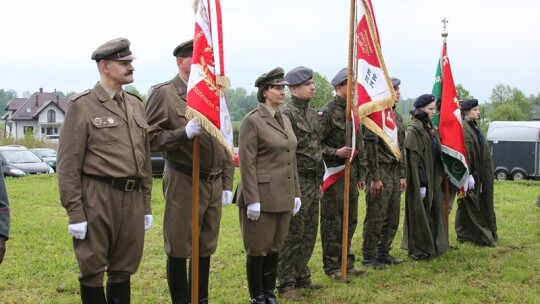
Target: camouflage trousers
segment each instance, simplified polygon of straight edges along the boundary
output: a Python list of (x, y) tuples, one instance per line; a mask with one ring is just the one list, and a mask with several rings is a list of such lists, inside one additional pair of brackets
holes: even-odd
[[(343, 211), (344, 189), (344, 178), (341, 178), (325, 191), (321, 203), (321, 234), (323, 254), (323, 269), (327, 275), (331, 275), (341, 270), (341, 258), (343, 229)], [(347, 269), (354, 268), (355, 255), (350, 251), (351, 242), (357, 226), (358, 218), (358, 191), (356, 178), (350, 178), (349, 201), (349, 207), (347, 245)]]
[(307, 177), (300, 176), (299, 180), (302, 197), (301, 196), (302, 204), (300, 211), (291, 219), (288, 235), (283, 248), (280, 252), (277, 273), (277, 277), (279, 284), (278, 289), (282, 292), (294, 287), (296, 282), (310, 282), (311, 272), (308, 266), (308, 262), (311, 258), (316, 240), (318, 230), (319, 214), (319, 183), (315, 175)]
[(380, 255), (388, 254), (391, 248), (391, 245), (394, 239), (399, 225), (400, 215), (400, 199), (401, 194), (400, 187), (400, 172), (398, 164), (386, 164), (380, 163), (381, 179), (384, 187), (378, 197), (371, 197), (370, 187), (371, 179), (368, 173), (366, 188), (366, 213), (363, 225), (363, 238), (362, 251), (363, 259), (367, 260)]

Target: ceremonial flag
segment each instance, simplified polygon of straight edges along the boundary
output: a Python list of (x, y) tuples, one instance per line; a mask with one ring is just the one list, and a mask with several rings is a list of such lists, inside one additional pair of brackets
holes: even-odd
[(358, 11), (359, 22), (357, 26), (356, 38), (358, 67), (357, 88), (357, 103), (359, 116), (362, 123), (380, 137), (391, 150), (397, 159), (401, 158), (398, 142), (398, 131), (394, 114), (392, 108), (397, 98), (383, 60), (379, 36), (372, 5), (370, 0), (362, 0), (362, 5), (358, 5), (359, 13)]
[[(442, 76), (441, 61), (439, 57), (435, 78), (435, 81), (432, 89), (432, 93), (436, 98), (438, 103), (442, 102), (441, 101), (442, 95)], [(440, 118), (440, 106), (436, 108), (436, 113), (432, 119), (432, 121), (437, 127), (439, 126)]]
[(198, 118), (202, 125), (211, 135), (215, 137), (229, 150), (232, 156), (233, 136), (232, 127), (225, 98), (225, 90), (228, 86), (228, 80), (225, 75), (224, 61), (221, 8), (219, 0), (200, 0), (194, 4), (195, 14), (195, 30), (193, 44), (192, 65), (187, 87), (187, 108), (186, 115), (187, 119)]
[(442, 69), (442, 90), (439, 129), (440, 138), (441, 136), (442, 156), (445, 170), (451, 182), (463, 191), (469, 175), (466, 157), (466, 151), (462, 126), (461, 123), (461, 115), (456, 91), (451, 70), (449, 58), (447, 54), (446, 42), (443, 43), (442, 55), (439, 64)]

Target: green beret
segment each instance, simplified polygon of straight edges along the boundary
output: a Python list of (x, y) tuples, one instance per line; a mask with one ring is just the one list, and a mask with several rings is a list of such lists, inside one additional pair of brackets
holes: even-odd
[(255, 87), (261, 88), (262, 87), (269, 84), (272, 85), (286, 85), (289, 83), (285, 80), (284, 75), (284, 71), (282, 68), (278, 67), (270, 71), (259, 76), (255, 82)]
[(132, 60), (137, 58), (132, 55), (132, 53), (129, 48), (130, 44), (129, 40), (125, 38), (117, 38), (106, 42), (97, 48), (91, 55), (91, 59), (96, 61), (105, 60)]
[(187, 57), (192, 55), (193, 51), (193, 39), (190, 39), (190, 40), (183, 42), (175, 48), (173, 52), (173, 56), (178, 57)]

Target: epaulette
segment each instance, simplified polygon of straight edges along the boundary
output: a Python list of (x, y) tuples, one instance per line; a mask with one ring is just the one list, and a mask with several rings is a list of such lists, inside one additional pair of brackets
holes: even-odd
[(72, 95), (68, 98), (68, 100), (74, 102), (81, 97), (86, 95), (90, 93), (91, 91), (92, 90), (88, 89), (84, 91), (83, 92)]
[(169, 80), (161, 83), (159, 83), (151, 87), (151, 89), (156, 89), (163, 86), (171, 83), (173, 81)]
[(143, 100), (137, 95), (128, 91), (124, 91), (127, 93), (131, 95), (132, 96), (137, 97), (135, 98), (139, 99), (140, 102), (143, 102)]
[(251, 115), (256, 112), (257, 112), (257, 109), (259, 108), (256, 108), (252, 110), (246, 114), (246, 117)]

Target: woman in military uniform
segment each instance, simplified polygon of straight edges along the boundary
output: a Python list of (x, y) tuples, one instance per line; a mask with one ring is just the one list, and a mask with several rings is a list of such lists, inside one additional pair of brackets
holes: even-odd
[(283, 103), (285, 96), (284, 87), (287, 83), (284, 78), (284, 71), (280, 67), (263, 74), (256, 80), (255, 85), (258, 89), (257, 97), (260, 103), (258, 107), (245, 116), (239, 129), (239, 153), (241, 178), (236, 195), (243, 240), (247, 255), (246, 270), (251, 303), (278, 303), (274, 293), (279, 252), (282, 248), (286, 239), (291, 218), (301, 208), (300, 189), (297, 175), (296, 152), (297, 140), (289, 120), (286, 116), (282, 117), (278, 108)]
[(448, 251), (448, 241), (446, 232), (442, 190), (441, 186), (444, 175), (444, 170), (441, 155), (441, 146), (438, 132), (430, 121), (435, 112), (435, 104), (436, 98), (431, 94), (424, 94), (417, 98), (414, 104), (413, 116), (408, 126), (405, 139), (407, 184), (405, 203), (405, 216), (402, 248), (407, 249), (410, 257), (417, 260), (427, 260)]

